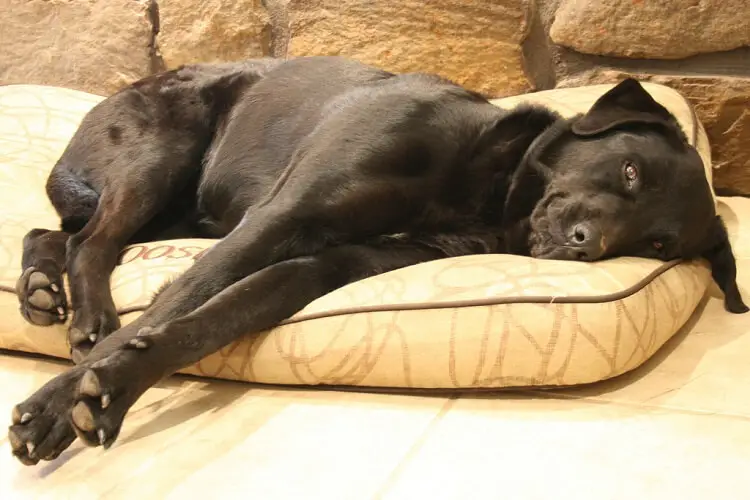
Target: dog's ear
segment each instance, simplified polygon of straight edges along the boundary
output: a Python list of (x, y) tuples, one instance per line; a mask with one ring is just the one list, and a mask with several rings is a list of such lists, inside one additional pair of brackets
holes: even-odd
[(649, 93), (635, 79), (629, 78), (621, 82), (598, 99), (587, 113), (572, 123), (571, 129), (574, 134), (581, 136), (592, 136), (624, 125), (636, 123), (671, 123), (673, 119), (669, 111), (653, 99)]
[(474, 156), (485, 154), (490, 154), (496, 158), (500, 155), (511, 160), (515, 165), (523, 156), (529, 147), (543, 131), (559, 120), (559, 116), (543, 108), (526, 105), (522, 105), (504, 114), (487, 124), (480, 133), (474, 146)]
[(746, 313), (749, 309), (744, 303), (736, 282), (736, 263), (725, 226), (720, 216), (716, 216), (710, 235), (711, 245), (703, 255), (710, 263), (714, 280), (725, 295), (725, 308), (732, 313)]

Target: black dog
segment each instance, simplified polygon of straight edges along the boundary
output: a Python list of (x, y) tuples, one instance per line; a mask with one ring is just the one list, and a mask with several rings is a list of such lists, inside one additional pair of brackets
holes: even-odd
[[(396, 75), (339, 58), (302, 58), (289, 61), (263, 60), (232, 64), (191, 66), (145, 78), (92, 108), (49, 177), (48, 194), (62, 221), (62, 231), (32, 230), (24, 241), (23, 273), (18, 286), (22, 314), (33, 324), (47, 325), (67, 319), (62, 274), (68, 272), (73, 316), (68, 336), (76, 366), (52, 380), (15, 409), (9, 435), (14, 454), (26, 465), (55, 458), (78, 436), (88, 444), (109, 447), (115, 440), (126, 412), (148, 387), (246, 334), (269, 329), (327, 292), (359, 279), (428, 260), (477, 253), (509, 252), (544, 258), (594, 260), (623, 254), (664, 259), (706, 257), (731, 312), (746, 311), (735, 282), (735, 262), (723, 223), (716, 214), (699, 154), (689, 145), (674, 118), (633, 80), (626, 80), (598, 100), (589, 112), (568, 121), (543, 108), (525, 107), (507, 113), (480, 96), (435, 76), (419, 74)], [(107, 282), (120, 252), (127, 243), (176, 237), (222, 237), (197, 263), (159, 293), (150, 308), (135, 322), (121, 329)]]

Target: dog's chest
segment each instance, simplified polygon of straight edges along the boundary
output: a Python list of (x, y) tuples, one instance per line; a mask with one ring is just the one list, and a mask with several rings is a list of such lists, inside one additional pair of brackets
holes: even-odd
[(444, 200), (431, 200), (424, 208), (419, 215), (400, 228), (398, 232), (389, 233), (381, 236), (381, 240), (403, 243), (415, 243), (438, 249), (447, 256), (453, 256), (483, 253), (494, 253), (502, 251), (503, 230), (501, 225), (503, 201), (502, 193), (497, 193), (486, 183), (483, 188), (467, 193), (468, 196), (460, 198), (452, 197), (449, 204)]

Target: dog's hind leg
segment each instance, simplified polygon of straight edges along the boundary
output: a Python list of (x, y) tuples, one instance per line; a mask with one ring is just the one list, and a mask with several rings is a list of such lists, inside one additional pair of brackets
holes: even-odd
[[(117, 329), (120, 324), (109, 286), (109, 277), (116, 264), (119, 253), (138, 232), (147, 227), (157, 214), (171, 207), (171, 203), (199, 172), (200, 154), (168, 154), (169, 148), (179, 148), (177, 141), (165, 141), (161, 150), (153, 150), (156, 139), (143, 146), (138, 142), (124, 144), (105, 155), (98, 152), (103, 146), (92, 137), (92, 131), (84, 129), (52, 171), (47, 183), (47, 193), (61, 220), (61, 231), (34, 229), (27, 234), (23, 243), (22, 272), (16, 286), (22, 315), (31, 323), (44, 326), (66, 321), (69, 306), (74, 315), (67, 333), (74, 362), (79, 362), (95, 342)], [(66, 296), (62, 277), (66, 271), (69, 279), (70, 301)], [(105, 188), (98, 191), (91, 186), (92, 178)]]
[(14, 410), (9, 436), (14, 455), (25, 463), (36, 463), (40, 457), (56, 456), (68, 445), (71, 438), (65, 431), (71, 420), (75, 433), (89, 445), (108, 447), (116, 440), (124, 417), (131, 406), (147, 389), (163, 378), (198, 361), (244, 335), (263, 331), (286, 319), (317, 298), (344, 285), (376, 274), (445, 256), (438, 250), (428, 247), (393, 244), (389, 246), (349, 245), (329, 248), (318, 254), (279, 262), (238, 281), (189, 314), (154, 328), (141, 328), (131, 323), (97, 344), (82, 364), (52, 380)]
[(20, 310), (25, 319), (31, 323), (40, 326), (47, 326), (57, 323), (64, 323), (67, 317), (67, 298), (65, 294), (62, 277), (65, 270), (65, 255), (66, 243), (70, 235), (63, 231), (52, 231), (44, 229), (33, 229), (23, 239), (22, 273), (16, 285), (16, 290), (20, 305)]
[(120, 326), (109, 286), (109, 279), (122, 249), (131, 241), (147, 234), (159, 234), (150, 225), (157, 220), (176, 222), (184, 215), (180, 199), (195, 200), (204, 155), (213, 140), (217, 123), (232, 107), (241, 90), (257, 81), (262, 72), (245, 65), (227, 65), (222, 67), (204, 66), (179, 69), (147, 78), (97, 105), (85, 118), (58, 165), (61, 173), (67, 171), (99, 194), (95, 210), (84, 226), (67, 240), (66, 263), (73, 316), (68, 335), (74, 361), (79, 362), (94, 344)]
[[(161, 226), (178, 225), (189, 213), (189, 205), (195, 202), (197, 182), (201, 172), (203, 156), (210, 145), (218, 117), (229, 110), (240, 88), (252, 84), (257, 75), (243, 72), (243, 67), (230, 66), (215, 76), (210, 67), (172, 71), (145, 79), (101, 102), (87, 114), (53, 171), (48, 182), (48, 194), (62, 220), (63, 230), (72, 235), (66, 240), (65, 265), (57, 265), (56, 276), (65, 268), (68, 275), (72, 316), (68, 337), (74, 362), (79, 362), (93, 345), (120, 326), (109, 286), (109, 277), (123, 248), (134, 240), (143, 241), (160, 234)], [(25, 289), (20, 294), (32, 298), (36, 292), (25, 282), (39, 282), (40, 276), (31, 271), (24, 279)], [(45, 301), (49, 292), (37, 300), (40, 304), (53, 306), (55, 314), (62, 305)], [(29, 256), (45, 253), (29, 247)], [(39, 321), (54, 319), (42, 317)]]
[(62, 219), (61, 230), (33, 229), (24, 237), (21, 262), (22, 272), (16, 286), (17, 295), (20, 303), (20, 311), (26, 320), (35, 325), (46, 326), (57, 323), (63, 323), (67, 318), (67, 307), (68, 303), (63, 283), (63, 274), (66, 270), (66, 245), (69, 237), (83, 227), (94, 214), (98, 200), (98, 194), (63, 168), (56, 166), (51, 173), (47, 183), (47, 193)]

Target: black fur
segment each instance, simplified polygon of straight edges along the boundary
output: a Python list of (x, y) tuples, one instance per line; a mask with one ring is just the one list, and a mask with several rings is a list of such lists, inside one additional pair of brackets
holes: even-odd
[[(62, 220), (62, 231), (35, 230), (26, 239), (19, 298), (24, 316), (37, 325), (65, 321), (67, 299), (61, 286), (63, 271), (69, 275), (73, 318), (68, 334), (76, 367), (51, 381), (16, 409), (10, 435), (14, 454), (26, 464), (54, 458), (78, 435), (90, 444), (108, 446), (115, 440), (126, 411), (149, 386), (244, 335), (274, 326), (325, 293), (358, 279), (428, 260), (475, 253), (510, 252), (544, 258), (595, 260), (623, 254), (663, 259), (707, 257), (732, 312), (746, 311), (735, 282), (736, 267), (726, 232), (715, 211), (700, 157), (685, 139), (673, 117), (633, 80), (626, 80), (602, 97), (586, 114), (567, 120), (539, 106), (503, 111), (479, 96), (437, 76), (422, 74), (397, 75), (344, 59), (323, 57), (189, 66), (144, 79), (103, 101), (88, 113), (51, 175), (46, 189)], [(174, 237), (210, 237), (223, 238), (187, 271), (159, 292), (150, 308), (135, 322), (121, 329), (107, 282), (122, 248), (130, 242)]]

